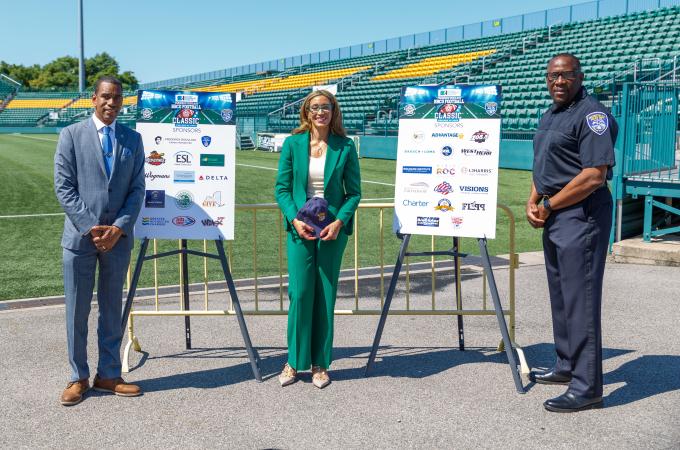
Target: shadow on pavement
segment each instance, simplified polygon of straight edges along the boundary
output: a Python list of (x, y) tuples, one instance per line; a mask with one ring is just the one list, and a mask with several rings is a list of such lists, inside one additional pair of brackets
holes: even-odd
[(605, 397), (605, 403), (606, 407), (620, 406), (670, 391), (680, 390), (680, 356), (674, 355), (644, 355), (636, 359), (625, 363), (616, 369), (604, 375), (605, 384), (626, 383)]

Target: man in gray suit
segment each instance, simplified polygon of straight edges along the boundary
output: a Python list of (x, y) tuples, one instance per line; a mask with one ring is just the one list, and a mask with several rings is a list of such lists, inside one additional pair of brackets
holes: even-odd
[(133, 227), (140, 210), (145, 192), (143, 143), (140, 134), (116, 122), (123, 100), (121, 82), (115, 78), (106, 76), (97, 81), (92, 99), (95, 111), (92, 117), (64, 129), (60, 134), (55, 156), (54, 177), (56, 196), (66, 214), (62, 242), (68, 352), (72, 374), (69, 382), (60, 399), (61, 404), (67, 406), (78, 404), (90, 387), (89, 380), (90, 375), (86, 351), (89, 315), (95, 280), (95, 272), (98, 263), (97, 298), (99, 308), (98, 331), (99, 356), (96, 376), (93, 382), (93, 389), (122, 396), (136, 396), (141, 394), (139, 387), (125, 382), (121, 377), (120, 347), (122, 338), (121, 321), (123, 285), (134, 241)]

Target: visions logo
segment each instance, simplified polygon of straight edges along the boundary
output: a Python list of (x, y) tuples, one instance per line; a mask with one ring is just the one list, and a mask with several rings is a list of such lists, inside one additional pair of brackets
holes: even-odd
[(488, 194), (489, 190), (489, 186), (480, 186), (466, 185), (462, 185), (458, 187), (462, 193), (483, 194)]
[(196, 219), (190, 216), (177, 216), (172, 219), (172, 223), (177, 226), (184, 227), (191, 226), (195, 224), (196, 223)]

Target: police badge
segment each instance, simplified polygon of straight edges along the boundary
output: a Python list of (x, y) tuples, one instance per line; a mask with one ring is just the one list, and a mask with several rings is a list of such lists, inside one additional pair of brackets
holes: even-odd
[(201, 141), (204, 146), (204, 147), (208, 147), (211, 143), (211, 136), (207, 136), (207, 135), (201, 137)]
[(496, 113), (498, 108), (498, 104), (495, 102), (487, 102), (485, 105), (485, 109), (486, 113), (490, 116), (492, 116)]
[(608, 117), (605, 113), (601, 112), (594, 112), (587, 115), (586, 118), (587, 123), (590, 129), (598, 135), (603, 135), (608, 128)]

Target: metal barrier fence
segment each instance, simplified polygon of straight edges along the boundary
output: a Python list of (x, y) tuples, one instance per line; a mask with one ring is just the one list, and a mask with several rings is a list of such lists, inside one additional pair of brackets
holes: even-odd
[(149, 89), (172, 85), (178, 85), (233, 77), (267, 71), (278, 71), (331, 61), (391, 52), (470, 39), (476, 39), (503, 34), (549, 27), (553, 25), (584, 21), (669, 7), (680, 5), (680, 0), (598, 0), (503, 18), (496, 18), (481, 22), (386, 39), (301, 55), (291, 56), (273, 60), (154, 82), (141, 84), (140, 89)]
[[(240, 292), (253, 291), (252, 301), (246, 302), (239, 296), (244, 315), (287, 315), (283, 300), (287, 297), (285, 277), (287, 270), (283, 261), (285, 232), (281, 214), (276, 204), (236, 205), (237, 212), (252, 214), (253, 233), (252, 248), (252, 277), (248, 287), (238, 288)], [(354, 266), (341, 272), (341, 280), (353, 282), (353, 306), (348, 309), (335, 309), (335, 315), (380, 315), (385, 297), (385, 272), (386, 268), (385, 259), (385, 213), (394, 209), (393, 203), (364, 203), (359, 205), (355, 218), (355, 230), (345, 254), (352, 253)], [(154, 316), (221, 316), (236, 315), (231, 300), (225, 309), (210, 309), (210, 294), (226, 291), (221, 282), (208, 281), (208, 258), (203, 258), (203, 268), (204, 280), (202, 284), (203, 305), (201, 309), (188, 310), (184, 308), (183, 287), (181, 283), (178, 291), (168, 295), (174, 296), (179, 295), (179, 309), (167, 310), (162, 309), (158, 272), (158, 260), (153, 259), (153, 304), (150, 309), (132, 310), (128, 322), (128, 340), (123, 357), (123, 372), (129, 371), (129, 354), (131, 349), (141, 352), (141, 347), (135, 333), (134, 318)], [(462, 315), (495, 316), (495, 310), (488, 307), (485, 269), (480, 268), (482, 287), (481, 309), (462, 309), (462, 301), (453, 309), (442, 308), (436, 297), (437, 290), (437, 272), (451, 270), (451, 266), (442, 268), (442, 264), (452, 260), (436, 261), (433, 255), (429, 263), (431, 297), (429, 308), (414, 308), (411, 299), (411, 282), (414, 272), (423, 273), (423, 263), (419, 263), (421, 269), (413, 270), (419, 264), (411, 264), (407, 257), (405, 264), (405, 303), (403, 309), (390, 309), (390, 315)], [(278, 246), (278, 273), (264, 277), (258, 271), (257, 225), (259, 212), (274, 212), (278, 218), (277, 240)], [(508, 221), (508, 306), (502, 313), (509, 318), (509, 334), (514, 347), (518, 352), (522, 373), (528, 375), (529, 369), (521, 349), (515, 342), (516, 320), (515, 285), (515, 272), (519, 263), (518, 256), (515, 251), (515, 217), (507, 206), (498, 204), (498, 208), (504, 213)], [(370, 268), (360, 267), (359, 255), (364, 227), (362, 218), (370, 211), (377, 211), (378, 265)], [(378, 279), (380, 308), (363, 308), (360, 301), (360, 280)], [(278, 308), (261, 308), (261, 290), (278, 289)], [(456, 289), (461, 299), (461, 267), (457, 266), (455, 270)], [(233, 243), (227, 240), (227, 255), (231, 267)], [(368, 269), (378, 272), (368, 278), (360, 274)], [(153, 240), (153, 254), (158, 254), (158, 242)], [(430, 239), (431, 250), (435, 251), (435, 236)], [(207, 251), (208, 241), (203, 241), (203, 250)], [(503, 351), (502, 340), (497, 349)], [(130, 282), (130, 270), (128, 276), (128, 287)], [(178, 280), (184, 279), (181, 272)], [(263, 278), (267, 283), (261, 285)]]

